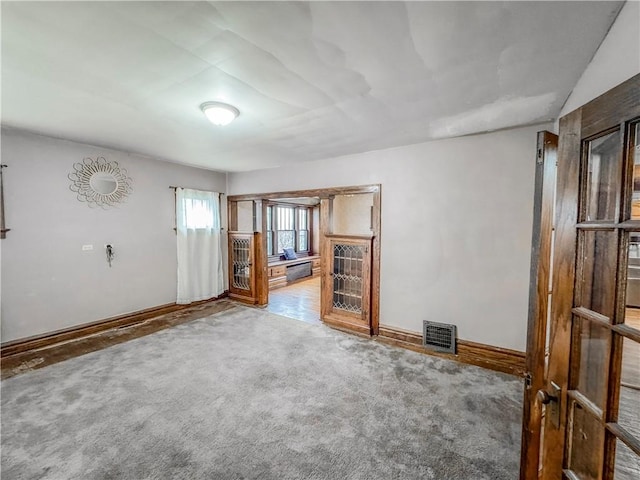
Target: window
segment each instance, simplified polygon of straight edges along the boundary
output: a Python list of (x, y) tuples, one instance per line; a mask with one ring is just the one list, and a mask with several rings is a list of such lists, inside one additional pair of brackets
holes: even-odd
[(297, 231), (298, 243), (298, 247), (300, 251), (308, 251), (308, 237), (309, 232), (308, 227), (309, 224), (308, 219), (308, 208), (299, 208), (297, 212), (298, 214), (298, 227)]
[(176, 190), (176, 230), (218, 230), (221, 228), (220, 219), (220, 209), (219, 194), (215, 192), (200, 191), (191, 189), (180, 188)]
[(214, 228), (214, 215), (212, 202), (204, 199), (190, 198), (184, 198), (185, 208), (185, 220), (186, 228), (191, 229), (209, 229)]
[(298, 253), (308, 253), (310, 248), (310, 212), (310, 208), (306, 206), (301, 206), (278, 204), (272, 204), (267, 207), (266, 231), (267, 239), (267, 254), (270, 256), (278, 256), (283, 254), (285, 248), (292, 248)]
[(283, 206), (278, 205), (273, 208), (276, 214), (276, 232), (275, 253), (279, 254), (283, 253), (284, 248), (292, 248), (298, 251), (295, 244), (295, 207)]
[(273, 255), (273, 209), (270, 205), (267, 209), (266, 229), (267, 247), (267, 255)]

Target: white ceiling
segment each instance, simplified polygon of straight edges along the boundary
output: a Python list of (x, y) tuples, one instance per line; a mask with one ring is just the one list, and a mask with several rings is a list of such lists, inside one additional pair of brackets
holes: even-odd
[[(623, 2), (102, 2), (2, 2), (2, 121), (4, 125), (216, 170), (240, 171), (277, 166), (539, 122), (554, 119), (612, 23)], [(228, 127), (213, 127), (199, 110), (200, 103), (213, 100), (229, 102), (240, 110), (241, 116)]]

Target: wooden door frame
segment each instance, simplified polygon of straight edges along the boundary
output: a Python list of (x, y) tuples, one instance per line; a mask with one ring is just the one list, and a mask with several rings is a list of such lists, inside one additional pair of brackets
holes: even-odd
[[(232, 195), (227, 197), (229, 212), (229, 218), (233, 219), (231, 204), (240, 201), (262, 201), (262, 211), (267, 200), (282, 198), (320, 197), (320, 246), (326, 242), (326, 235), (332, 233), (330, 229), (332, 216), (331, 207), (331, 199), (338, 195), (373, 194), (372, 233), (371, 292), (371, 335), (378, 335), (379, 329), (379, 316), (380, 268), (381, 204), (381, 184), (371, 184), (367, 185), (336, 187), (250, 194)], [(261, 280), (257, 285), (259, 298), (264, 298), (266, 303), (268, 296), (268, 278), (266, 274), (268, 262), (266, 251), (266, 236), (262, 234), (262, 254), (257, 259), (256, 271), (262, 271)], [(321, 260), (321, 279), (325, 279), (323, 273), (328, 269), (324, 255)], [(260, 214), (261, 219), (259, 225), (261, 232), (265, 231), (266, 215)], [(256, 230), (258, 225), (255, 221), (254, 226)]]
[(554, 211), (558, 136), (548, 131), (539, 131), (537, 139), (533, 225), (529, 294), (529, 307), (527, 337), (526, 364), (521, 451), (520, 480), (537, 478), (539, 462), (541, 416), (541, 405), (536, 402), (536, 392), (545, 387), (545, 357), (548, 311), (549, 286), (551, 273), (552, 245), (554, 222), (553, 215)]

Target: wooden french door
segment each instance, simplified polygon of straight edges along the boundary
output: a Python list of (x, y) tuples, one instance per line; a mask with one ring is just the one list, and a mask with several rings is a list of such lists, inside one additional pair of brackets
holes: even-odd
[(559, 135), (552, 292), (548, 363), (543, 387), (530, 400), (530, 408), (544, 408), (540, 440), (539, 469), (522, 469), (524, 478), (587, 480), (636, 480), (640, 478), (640, 74), (561, 119)]

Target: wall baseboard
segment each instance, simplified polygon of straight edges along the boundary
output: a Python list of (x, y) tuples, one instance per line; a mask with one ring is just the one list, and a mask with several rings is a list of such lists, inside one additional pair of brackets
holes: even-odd
[[(379, 335), (372, 337), (381, 342), (418, 352), (482, 367), (522, 377), (526, 373), (525, 359), (526, 355), (522, 352), (458, 339), (457, 344), (457, 354), (438, 353), (422, 347), (422, 335), (419, 333), (385, 325), (379, 325)], [(20, 339), (0, 344), (0, 359), (83, 338), (112, 329), (131, 326), (159, 316), (215, 301), (230, 296), (226, 291), (218, 297), (185, 305), (173, 303), (162, 305), (110, 318), (44, 334)], [(350, 333), (370, 337), (369, 331), (356, 331), (336, 325), (330, 327), (341, 329)]]
[(68, 342), (116, 328), (128, 327), (152, 318), (178, 311), (224, 298), (228, 296), (228, 292), (226, 291), (219, 296), (185, 305), (173, 303), (152, 307), (134, 312), (51, 332), (6, 342), (0, 345), (0, 359), (26, 352), (44, 348), (61, 343)]
[(377, 340), (389, 344), (421, 353), (432, 355), (482, 367), (501, 372), (523, 377), (526, 371), (525, 360), (526, 354), (522, 352), (513, 350), (459, 339), (457, 343), (457, 354), (440, 353), (425, 349), (422, 345), (422, 335), (419, 333), (380, 324)]
[(352, 323), (346, 322), (342, 319), (338, 320), (334, 319), (329, 314), (322, 319), (323, 323), (334, 329), (347, 333), (367, 338), (371, 338), (371, 330), (369, 326), (365, 326), (357, 323)]

